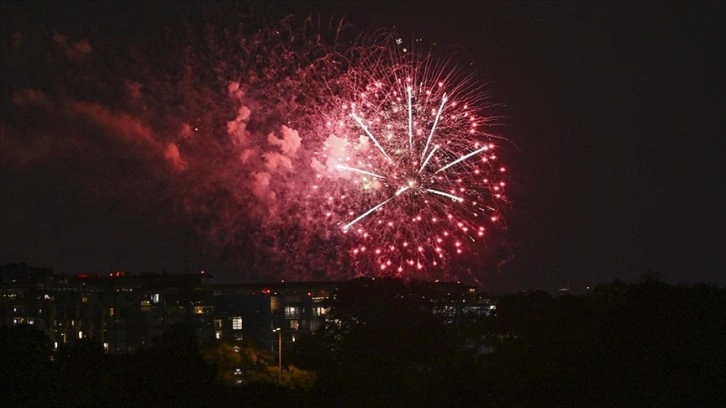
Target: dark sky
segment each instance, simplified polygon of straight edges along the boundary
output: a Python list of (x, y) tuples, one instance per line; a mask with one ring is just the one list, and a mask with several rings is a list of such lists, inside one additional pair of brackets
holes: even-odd
[[(471, 64), (503, 118), (497, 131), (508, 140), (502, 152), (509, 168), (511, 209), (507, 216), (509, 259), (499, 267), (485, 266), (478, 274), (483, 285), (493, 291), (587, 285), (619, 279), (631, 282), (651, 270), (660, 272), (669, 283), (726, 282), (726, 236), (724, 228), (723, 169), (726, 103), (723, 95), (725, 66), (722, 60), (724, 7), (716, 3), (581, 3), (387, 2), (259, 3), (254, 10), (260, 16), (308, 15), (344, 16), (355, 30), (394, 29), (402, 35), (460, 49), (458, 62)], [(193, 272), (206, 267), (228, 281), (245, 279), (223, 259), (239, 249), (208, 250), (209, 239), (198, 234), (194, 226), (205, 222), (203, 212), (188, 216), (169, 216), (184, 198), (169, 192), (178, 187), (148, 170), (156, 158), (182, 172), (186, 164), (165, 144), (171, 139), (157, 137), (168, 125), (158, 118), (168, 102), (178, 112), (206, 112), (224, 103), (196, 88), (197, 100), (161, 98), (118, 101), (114, 86), (131, 90), (141, 81), (144, 93), (153, 88), (136, 71), (123, 75), (124, 54), (135, 58), (129, 67), (140, 67), (149, 49), (175, 56), (154, 33), (165, 33), (189, 10), (183, 5), (122, 3), (95, 5), (88, 3), (2, 3), (2, 126), (0, 263), (24, 262), (69, 273), (120, 270), (136, 272)], [(119, 136), (89, 143), (84, 135), (115, 133)], [(166, 69), (149, 61), (147, 76)], [(250, 235), (248, 224), (234, 239)], [(216, 18), (216, 28), (232, 19)], [(221, 211), (210, 204), (206, 211)]]

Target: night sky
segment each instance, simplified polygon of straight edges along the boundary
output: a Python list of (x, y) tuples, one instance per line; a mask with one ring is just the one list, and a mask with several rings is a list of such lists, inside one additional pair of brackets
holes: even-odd
[[(26, 262), (62, 273), (103, 273), (112, 271), (185, 273), (209, 270), (225, 283), (255, 279), (243, 269), (247, 258), (266, 263), (245, 241), (256, 239), (253, 208), (245, 204), (225, 206), (223, 196), (211, 197), (212, 186), (193, 188), (197, 178), (184, 178), (194, 154), (224, 157), (222, 145), (199, 147), (174, 125), (203, 126), (202, 116), (231, 102), (199, 87), (206, 74), (178, 75), (179, 83), (191, 89), (181, 97), (166, 89), (159, 77), (176, 75), (173, 66), (212, 66), (225, 58), (223, 42), (185, 54), (183, 47), (195, 48), (174, 34), (180, 21), (209, 19), (216, 29), (234, 22), (235, 12), (253, 16), (260, 22), (293, 14), (302, 19), (310, 14), (329, 20), (344, 17), (351, 31), (393, 30), (404, 38), (420, 38), (436, 47), (458, 50), (454, 62), (474, 68), (501, 118), (502, 154), (510, 177), (508, 229), (497, 236), (506, 246), (474, 272), (485, 289), (496, 292), (532, 288), (555, 289), (569, 285), (574, 289), (619, 278), (631, 283), (653, 270), (673, 284), (704, 282), (726, 284), (726, 241), (723, 192), (724, 122), (724, 7), (716, 3), (542, 3), (416, 2), (306, 3), (212, 4), (62, 3), (2, 2), (2, 99), (0, 151), (0, 263)], [(214, 180), (220, 185), (235, 179), (227, 173)], [(212, 229), (222, 245), (198, 231)], [(224, 168), (216, 161), (210, 161), (209, 173)], [(169, 72), (159, 63), (168, 54)], [(234, 105), (222, 124), (235, 117)], [(215, 223), (204, 217), (214, 212)]]

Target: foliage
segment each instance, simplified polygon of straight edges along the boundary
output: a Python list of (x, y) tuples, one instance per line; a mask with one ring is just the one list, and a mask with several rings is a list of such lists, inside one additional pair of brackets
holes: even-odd
[(586, 295), (553, 297), (543, 292), (526, 292), (502, 297), (497, 304), (496, 315), (491, 318), (492, 333), (496, 334), (495, 351), (486, 359), (490, 374), (495, 380), (486, 381), (496, 393), (495, 406), (711, 406), (724, 396), (724, 366), (715, 362), (726, 361), (726, 291), (705, 285), (690, 287), (673, 287), (654, 279), (646, 279), (640, 283), (629, 286), (620, 281), (599, 285)]
[[(260, 349), (248, 342), (240, 342), (230, 343), (218, 340), (206, 343), (202, 347), (202, 358), (216, 369), (218, 381), (224, 386), (272, 384), (277, 384), (280, 379), (279, 367), (270, 353)], [(283, 368), (281, 375), (282, 382), (278, 385), (283, 387), (306, 392), (312, 388), (316, 377), (314, 372), (303, 370), (290, 364)]]
[(726, 290), (706, 285), (676, 288), (651, 277), (631, 286), (619, 281), (598, 286), (583, 296), (554, 296), (542, 291), (526, 291), (497, 298), (495, 313), (487, 317), (475, 317), (459, 314), (453, 318), (441, 319), (432, 307), (440, 297), (426, 285), (392, 279), (359, 279), (340, 286), (332, 303), (331, 320), (320, 332), (300, 343), (295, 359), (304, 367), (318, 371), (318, 380), (313, 392), (316, 406), (480, 406), (484, 400), (487, 406), (502, 407), (537, 406), (589, 406), (714, 406), (726, 396)]
[(35, 391), (42, 388), (50, 395), (54, 394), (59, 391), (51, 379), (54, 372), (50, 359), (52, 349), (49, 338), (41, 331), (32, 326), (26, 325), (20, 325), (11, 328), (5, 327), (0, 328), (0, 406), (17, 406), (22, 404), (39, 405), (43, 403), (44, 397)]
[[(204, 407), (247, 406), (384, 407), (471, 406), (510, 407), (622, 407), (717, 406), (726, 396), (726, 290), (709, 285), (671, 286), (653, 278), (629, 285), (619, 281), (602, 284), (583, 296), (554, 296), (541, 291), (527, 291), (497, 298), (495, 312), (486, 317), (461, 312), (442, 314), (440, 307), (458, 302), (432, 284), (391, 279), (357, 279), (340, 285), (331, 302), (330, 320), (320, 331), (297, 342), (283, 367), (281, 385), (275, 357), (248, 344), (215, 341), (199, 346), (192, 329), (182, 325), (171, 327), (148, 348), (123, 357), (105, 354), (100, 344), (83, 340), (66, 346), (54, 353), (44, 333), (28, 325), (0, 329), (0, 406), (109, 407), (183, 406)], [(241, 385), (234, 371), (239, 367), (243, 372)]]
[(448, 384), (463, 373), (456, 368), (458, 364), (473, 369), (465, 360), (469, 354), (477, 354), (478, 347), (466, 347), (462, 331), (455, 330), (456, 326), (447, 324), (445, 316), (435, 313), (435, 307), (443, 294), (437, 292), (431, 284), (390, 278), (360, 278), (341, 284), (337, 290), (331, 303), (330, 319), (320, 332), (302, 342), (296, 351), (297, 361), (302, 367), (317, 370), (318, 378), (313, 394), (317, 406), (424, 406), (435, 401), (443, 401), (449, 393)]

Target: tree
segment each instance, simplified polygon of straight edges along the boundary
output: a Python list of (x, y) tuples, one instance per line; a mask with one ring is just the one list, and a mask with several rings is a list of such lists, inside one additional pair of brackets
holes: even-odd
[(316, 405), (327, 406), (429, 406), (436, 401), (446, 403), (451, 395), (451, 385), (458, 381), (466, 381), (465, 377), (477, 369), (474, 363), (458, 372), (455, 365), (477, 354), (477, 348), (463, 348), (464, 343), (453, 337), (458, 331), (452, 326), (456, 324), (437, 311), (436, 307), (444, 305), (445, 296), (436, 290), (434, 284), (390, 278), (360, 278), (343, 283), (337, 289), (330, 304), (331, 309), (328, 321), (319, 332), (300, 342), (295, 353), (295, 362), (305, 369), (317, 370), (318, 376), (313, 393), (317, 396)]
[(723, 380), (726, 376), (725, 365), (713, 362), (724, 361), (726, 345), (726, 290), (704, 287), (674, 287), (655, 279), (647, 279), (632, 286), (619, 281), (598, 285), (592, 293), (577, 297), (568, 295), (555, 297), (542, 293), (528, 292), (506, 296), (499, 300), (489, 328), (501, 339), (487, 359), (487, 372), (491, 374), (485, 386), (492, 392), (489, 402), (493, 406), (683, 406), (711, 406), (725, 397)]
[(166, 329), (162, 335), (153, 339), (151, 348), (140, 350), (129, 358), (123, 377), (126, 381), (126, 388), (130, 395), (134, 395), (134, 406), (204, 406), (214, 383), (214, 370), (201, 356), (194, 329), (184, 324), (175, 324)]
[[(58, 393), (57, 385), (52, 381), (53, 375), (53, 368), (50, 361), (52, 350), (50, 339), (43, 332), (31, 325), (20, 325), (12, 327), (0, 327), (0, 406), (40, 405), (48, 400), (53, 401)], [(45, 390), (45, 396), (38, 393), (38, 389)]]
[(89, 339), (83, 339), (62, 347), (58, 352), (55, 360), (57, 379), (63, 386), (63, 401), (68, 406), (89, 406), (122, 407), (129, 405), (129, 401), (123, 387), (123, 383), (119, 376), (120, 368), (116, 358), (106, 354), (102, 346), (99, 342)]

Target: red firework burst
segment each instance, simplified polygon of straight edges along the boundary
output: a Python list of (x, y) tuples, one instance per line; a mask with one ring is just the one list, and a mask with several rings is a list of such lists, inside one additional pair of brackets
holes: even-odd
[(500, 222), (500, 209), (505, 200), (505, 167), (499, 164), (496, 153), (498, 138), (487, 131), (494, 123), (484, 113), (484, 98), (474, 82), (441, 64), (437, 64), (430, 56), (411, 53), (399, 47), (367, 59), (360, 69), (351, 70), (334, 112), (328, 115), (326, 125), (329, 135), (315, 165), (319, 170), (318, 197), (325, 199), (325, 218), (338, 226), (351, 242), (350, 254), (361, 271), (377, 270), (377, 274), (415, 275), (425, 270), (445, 269), (451, 257), (464, 254), (471, 245), (482, 240), (491, 225)]

